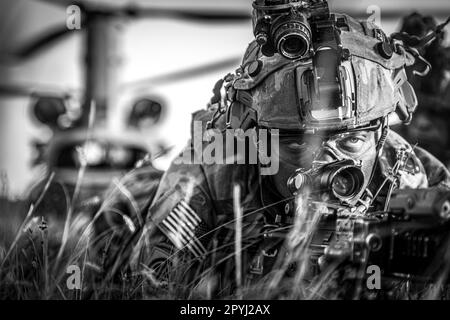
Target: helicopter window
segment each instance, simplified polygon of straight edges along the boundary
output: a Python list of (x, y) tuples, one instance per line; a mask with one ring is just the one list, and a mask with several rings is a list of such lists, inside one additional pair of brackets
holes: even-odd
[(129, 125), (137, 128), (142, 127), (146, 127), (150, 126), (159, 122), (161, 115), (163, 109), (161, 103), (151, 99), (141, 99), (136, 102), (133, 107), (129, 117)]
[(137, 161), (141, 159), (146, 155), (146, 151), (137, 147), (131, 147), (122, 145), (106, 144), (91, 141), (80, 146), (79, 144), (64, 146), (57, 151), (58, 155), (55, 162), (55, 167), (59, 168), (72, 169), (80, 168), (83, 163), (89, 168), (104, 170), (129, 170), (133, 168)]

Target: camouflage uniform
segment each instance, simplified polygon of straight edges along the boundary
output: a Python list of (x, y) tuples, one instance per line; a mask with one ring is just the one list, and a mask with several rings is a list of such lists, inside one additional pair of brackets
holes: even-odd
[[(136, 247), (134, 257), (139, 266), (144, 265), (158, 273), (160, 279), (166, 279), (180, 290), (182, 296), (192, 295), (191, 287), (201, 287), (203, 280), (212, 278), (218, 295), (222, 296), (233, 293), (234, 261), (234, 229), (233, 188), (236, 183), (241, 187), (241, 204), (243, 208), (243, 262), (245, 279), (251, 281), (270, 271), (272, 261), (265, 265), (257, 265), (255, 259), (261, 251), (267, 249), (259, 237), (265, 225), (273, 223), (277, 215), (291, 211), (290, 199), (282, 198), (274, 188), (271, 176), (260, 176), (260, 165), (216, 164), (184, 164), (176, 159), (164, 175), (148, 214), (146, 226)], [(366, 102), (363, 110), (359, 110), (357, 124), (369, 123), (371, 119), (385, 116), (394, 110), (379, 108), (380, 104), (391, 107), (403, 103), (406, 108), (412, 108), (402, 93), (408, 89), (404, 86), (399, 89), (392, 86), (384, 80), (387, 73), (400, 68), (409, 63), (407, 54), (395, 56), (392, 60), (382, 59), (373, 51), (365, 49), (367, 41), (376, 44), (374, 33), (375, 26), (347, 18), (350, 31), (342, 34), (343, 41), (351, 48), (353, 66), (357, 71), (358, 98)], [(244, 67), (228, 92), (228, 96), (235, 96), (238, 90), (250, 92), (253, 100), (247, 107), (256, 111), (258, 115), (257, 121), (259, 126), (286, 129), (297, 129), (302, 120), (296, 108), (291, 108), (276, 99), (282, 97), (290, 103), (296, 100), (289, 88), (292, 77), (288, 72), (298, 67), (298, 63), (281, 59), (261, 57), (257, 47), (253, 42), (244, 57), (243, 66), (257, 57), (265, 63), (259, 75), (250, 78)], [(434, 186), (450, 187), (450, 173), (439, 161), (423, 149), (416, 147), (407, 163), (410, 170), (401, 177), (400, 188), (424, 188)], [(396, 151), (400, 149), (412, 150), (411, 146), (392, 130), (387, 136), (374, 177), (369, 187), (375, 189), (394, 164)], [(204, 131), (210, 118), (214, 118), (215, 110), (198, 111), (193, 116), (193, 121), (202, 121)], [(215, 121), (216, 128), (225, 129), (227, 121), (222, 116)], [(195, 153), (194, 146), (191, 141), (183, 153)], [(379, 198), (386, 196), (382, 191)], [(359, 82), (367, 84), (366, 88)]]

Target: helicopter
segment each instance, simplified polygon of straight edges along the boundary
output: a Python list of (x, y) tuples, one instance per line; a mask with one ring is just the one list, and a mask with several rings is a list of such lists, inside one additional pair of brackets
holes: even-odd
[[(134, 97), (124, 114), (122, 124), (111, 124), (110, 115), (117, 108), (118, 92), (121, 88), (117, 80), (117, 71), (114, 65), (119, 58), (120, 46), (120, 26), (125, 20), (158, 17), (220, 23), (249, 20), (250, 15), (242, 13), (207, 12), (203, 13), (175, 10), (151, 9), (134, 5), (119, 5), (96, 1), (80, 1), (76, 2), (56, 1), (41, 1), (65, 8), (71, 7), (79, 9), (81, 25), (78, 31), (82, 33), (85, 50), (84, 69), (84, 92), (63, 92), (6, 86), (0, 87), (0, 94), (28, 95), (31, 99), (31, 117), (53, 133), (48, 141), (37, 139), (33, 142), (36, 156), (32, 165), (45, 165), (45, 175), (30, 188), (29, 197), (33, 203), (45, 192), (45, 197), (41, 200), (39, 214), (62, 215), (72, 206), (77, 206), (90, 199), (93, 195), (100, 194), (107, 189), (115, 178), (119, 178), (134, 168), (138, 162), (145, 168), (141, 170), (141, 178), (158, 181), (163, 172), (153, 167), (153, 160), (171, 149), (157, 140), (151, 141), (145, 136), (151, 128), (158, 127), (167, 115), (167, 106), (164, 98), (157, 94)], [(55, 44), (74, 32), (66, 25), (51, 29), (21, 48), (12, 56), (6, 57), (18, 63), (31, 59), (49, 47)], [(192, 77), (236, 64), (240, 61), (235, 57), (212, 64), (175, 72), (127, 85), (129, 90), (143, 85), (149, 82), (168, 82)]]

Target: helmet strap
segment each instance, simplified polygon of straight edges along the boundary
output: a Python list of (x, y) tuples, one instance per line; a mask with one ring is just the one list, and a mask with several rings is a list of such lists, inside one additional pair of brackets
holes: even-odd
[(380, 139), (378, 139), (376, 150), (377, 150), (377, 158), (379, 158), (380, 157), (389, 132), (389, 123), (387, 115), (383, 120), (382, 123), (382, 129)]

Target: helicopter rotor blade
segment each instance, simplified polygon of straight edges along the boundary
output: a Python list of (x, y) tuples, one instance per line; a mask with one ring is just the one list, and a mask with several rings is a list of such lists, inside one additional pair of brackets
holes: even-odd
[(233, 23), (250, 21), (251, 15), (248, 13), (240, 11), (204, 11), (182, 10), (168, 9), (148, 8), (136, 8), (130, 7), (122, 10), (131, 16), (141, 17), (168, 18), (191, 21), (209, 23)]
[[(88, 14), (84, 17), (89, 17), (89, 14), (99, 14), (112, 15), (120, 17), (125, 17), (146, 18), (150, 17), (159, 18), (165, 18), (210, 23), (233, 23), (241, 21), (248, 21), (251, 15), (240, 12), (207, 11), (177, 10), (168, 9), (140, 8), (129, 6), (127, 7), (112, 8), (106, 7), (86, 7), (83, 9)], [(63, 39), (68, 35), (73, 34), (73, 30), (69, 30), (65, 25), (61, 25), (48, 30), (39, 38), (24, 46), (12, 54), (9, 54), (8, 60), (4, 54), (1, 60), (5, 62), (27, 59), (55, 43)], [(52, 1), (47, 1), (43, 1), (49, 3), (55, 3)]]
[(27, 97), (32, 95), (33, 94), (33, 90), (26, 86), (16, 85), (0, 85), (0, 96), (12, 96)]
[(181, 81), (189, 79), (211, 73), (220, 71), (221, 70), (238, 66), (240, 64), (242, 57), (237, 56), (235, 57), (230, 57), (230, 58), (207, 64), (173, 72), (148, 78), (126, 83), (122, 85), (122, 89), (127, 89), (135, 87), (145, 86), (152, 85), (160, 85), (168, 83), (172, 83), (177, 81)]
[[(241, 61), (241, 57), (237, 56), (215, 62), (178, 71), (166, 74), (126, 83), (121, 86), (121, 90), (126, 90), (131, 88), (158, 84), (158, 85), (186, 80), (225, 69), (235, 67), (239, 65)], [(71, 90), (63, 90), (60, 88), (44, 88), (38, 85), (28, 84), (11, 85), (9, 84), (0, 84), (0, 96), (23, 96), (25, 97), (35, 95), (41, 93), (60, 92), (66, 92), (66, 95), (72, 96)]]
[(65, 25), (61, 27), (55, 27), (45, 32), (45, 34), (39, 37), (39, 38), (24, 46), (14, 53), (14, 57), (15, 56), (20, 59), (26, 59), (36, 54), (40, 51), (43, 50), (54, 43), (56, 43), (60, 40), (64, 39), (67, 35), (73, 34), (73, 31), (68, 29)]
[(22, 97), (26, 97), (44, 95), (55, 95), (67, 97), (78, 97), (81, 93), (80, 89), (67, 88), (63, 87), (43, 85), (34, 83), (7, 84), (2, 83), (0, 86), (0, 96)]
[(113, 5), (105, 5), (104, 3), (92, 1), (81, 1), (83, 0), (73, 1), (69, 0), (65, 1), (57, 0), (37, 0), (40, 2), (66, 7), (69, 5), (78, 5), (86, 14), (95, 13), (120, 16), (141, 17), (155, 17), (180, 19), (212, 23), (223, 23), (245, 21), (249, 21), (251, 18), (251, 14), (242, 10), (213, 10), (173, 9), (169, 9), (154, 7), (147, 7), (135, 4)]

